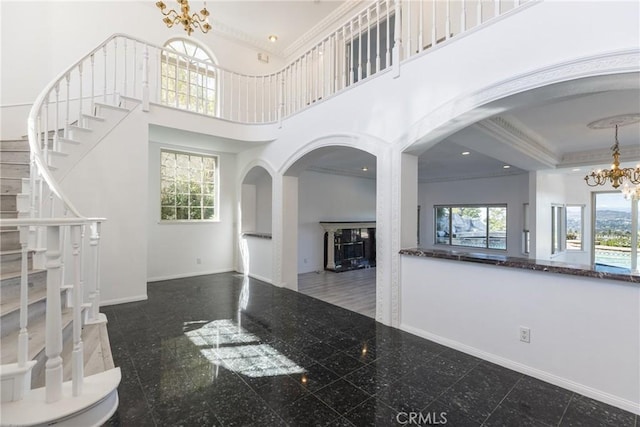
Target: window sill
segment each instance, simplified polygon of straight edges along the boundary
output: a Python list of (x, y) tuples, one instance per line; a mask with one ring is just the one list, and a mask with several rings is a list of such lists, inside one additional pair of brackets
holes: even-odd
[(183, 225), (187, 224), (191, 225), (204, 224), (209, 224), (222, 222), (218, 219), (213, 219), (211, 220), (161, 220), (157, 221), (157, 224), (162, 225)]

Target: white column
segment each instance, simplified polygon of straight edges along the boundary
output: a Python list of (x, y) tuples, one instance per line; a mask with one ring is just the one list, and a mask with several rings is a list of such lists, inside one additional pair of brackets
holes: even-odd
[(273, 283), (278, 286), (297, 290), (298, 254), (297, 248), (298, 242), (298, 178), (276, 174), (273, 177), (273, 201), (272, 234), (273, 256)]
[(298, 263), (298, 177), (290, 176), (282, 176), (282, 188), (283, 230), (282, 251), (283, 255), (282, 270), (282, 286), (293, 290), (297, 290)]
[(386, 325), (392, 325), (392, 253), (393, 249), (392, 244), (392, 185), (391, 148), (387, 147), (377, 154), (376, 200), (376, 320)]

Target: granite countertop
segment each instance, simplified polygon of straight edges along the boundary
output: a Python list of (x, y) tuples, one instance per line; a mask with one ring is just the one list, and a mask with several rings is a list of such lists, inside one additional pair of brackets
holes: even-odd
[(245, 232), (241, 234), (244, 237), (253, 237), (265, 239), (272, 239), (272, 233), (258, 232)]
[(587, 277), (616, 280), (640, 284), (640, 275), (638, 274), (597, 271), (590, 266), (552, 261), (540, 260), (535, 260), (526, 258), (512, 257), (502, 255), (466, 252), (457, 250), (448, 250), (417, 248), (401, 249), (400, 254), (405, 255), (470, 262), (514, 268), (571, 275), (583, 277)]

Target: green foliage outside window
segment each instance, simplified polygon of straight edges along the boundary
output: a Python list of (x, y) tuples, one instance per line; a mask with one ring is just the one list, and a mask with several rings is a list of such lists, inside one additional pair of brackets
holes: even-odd
[(161, 220), (211, 220), (216, 219), (216, 177), (217, 159), (213, 157), (168, 151), (162, 150), (161, 155)]

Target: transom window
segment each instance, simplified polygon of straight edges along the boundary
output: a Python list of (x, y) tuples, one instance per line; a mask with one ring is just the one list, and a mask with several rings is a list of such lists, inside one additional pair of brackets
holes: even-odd
[(210, 115), (216, 115), (216, 75), (215, 62), (204, 49), (189, 40), (181, 39), (176, 39), (167, 43), (161, 55), (161, 103), (166, 105)]
[(506, 250), (507, 206), (503, 205), (480, 206), (476, 205), (458, 205), (454, 206), (435, 206), (435, 244)]
[(161, 150), (161, 220), (166, 221), (178, 220), (183, 221), (195, 221), (218, 220), (218, 158), (214, 156), (203, 155), (166, 150)]

